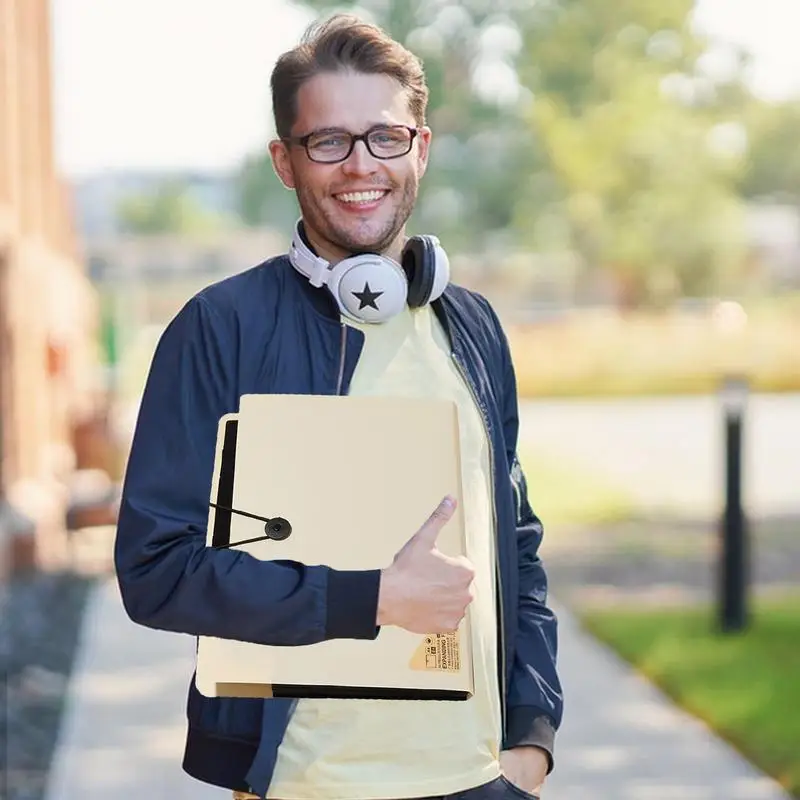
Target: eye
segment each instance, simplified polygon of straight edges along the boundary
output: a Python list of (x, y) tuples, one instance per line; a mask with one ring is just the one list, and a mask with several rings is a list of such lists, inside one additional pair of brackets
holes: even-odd
[(384, 130), (374, 131), (371, 137), (372, 140), (382, 144), (389, 144), (401, 142), (406, 138), (405, 131), (393, 130), (388, 129)]
[(313, 148), (329, 149), (334, 148), (339, 148), (347, 145), (348, 141), (347, 135), (342, 133), (333, 133), (331, 134), (323, 135), (314, 138), (309, 141), (309, 146)]

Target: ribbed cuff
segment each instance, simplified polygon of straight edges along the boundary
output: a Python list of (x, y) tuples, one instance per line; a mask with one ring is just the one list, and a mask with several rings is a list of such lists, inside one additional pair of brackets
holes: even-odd
[(345, 639), (374, 640), (380, 631), (376, 624), (381, 570), (347, 571), (331, 569), (328, 577), (326, 639)]
[(507, 723), (506, 749), (523, 746), (535, 746), (545, 751), (548, 757), (548, 774), (554, 769), (554, 747), (556, 730), (551, 719), (538, 708), (533, 706), (517, 706), (509, 709)]

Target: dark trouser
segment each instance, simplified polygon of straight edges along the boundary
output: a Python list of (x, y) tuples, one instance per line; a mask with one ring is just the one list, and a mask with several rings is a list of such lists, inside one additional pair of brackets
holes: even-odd
[(440, 800), (539, 800), (539, 796), (525, 791), (511, 782), (503, 775), (486, 784), (453, 794)]
[[(486, 784), (449, 795), (415, 799), (416, 800), (539, 800), (538, 795), (526, 792), (509, 781), (504, 776), (500, 777)], [(235, 792), (232, 800), (247, 800), (251, 798), (258, 800), (255, 795)]]

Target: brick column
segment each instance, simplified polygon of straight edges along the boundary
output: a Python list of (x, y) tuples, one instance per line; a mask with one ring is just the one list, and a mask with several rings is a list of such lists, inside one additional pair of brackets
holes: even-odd
[(42, 107), (39, 78), (40, 71), (37, 26), (40, 22), (41, 0), (17, 0), (16, 7), (19, 75), (19, 90), (17, 98), (20, 142), (21, 191), (20, 204), (22, 219), (22, 233), (27, 236), (41, 235), (42, 229), (42, 182), (41, 145)]
[[(16, 0), (0, 0), (0, 215), (6, 214), (15, 219), (19, 196), (19, 155), (18, 90), (18, 56)], [(5, 234), (9, 235), (10, 231), (6, 229)], [(0, 236), (4, 232), (0, 229)]]

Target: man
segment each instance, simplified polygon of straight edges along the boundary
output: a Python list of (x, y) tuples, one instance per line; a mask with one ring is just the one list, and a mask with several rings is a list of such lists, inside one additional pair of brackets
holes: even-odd
[[(475, 653), (475, 695), (466, 702), (443, 702), (205, 698), (190, 684), (184, 770), (201, 781), (234, 790), (234, 797), (365, 800), (460, 796), (478, 799), (536, 796), (551, 767), (554, 737), (561, 720), (562, 696), (556, 669), (556, 620), (546, 604), (546, 577), (538, 555), (543, 530), (528, 501), (525, 480), (516, 455), (518, 428), (516, 384), (506, 339), (491, 306), (481, 296), (447, 283), (447, 259), (434, 240), (407, 240), (405, 231), (428, 160), (432, 132), (425, 125), (427, 89), (419, 60), (377, 28), (341, 14), (310, 30), (301, 45), (280, 57), (271, 80), (278, 139), (269, 145), (274, 167), (285, 186), (295, 191), (303, 217), (290, 252), (211, 286), (189, 300), (165, 331), (157, 347), (142, 401), (124, 486), (115, 551), (118, 578), (126, 611), (135, 622), (159, 629), (281, 646), (338, 638), (375, 639), (388, 624), (423, 633), (456, 629), (470, 603)], [(354, 573), (323, 566), (260, 561), (246, 553), (205, 547), (205, 533), (218, 420), (246, 393), (385, 394), (448, 397), (458, 402), (468, 559), (449, 559), (435, 548), (436, 534), (454, 513), (446, 499), (389, 565)], [(371, 278), (354, 284), (337, 272), (353, 254), (378, 253), (392, 260), (365, 257)], [(409, 291), (398, 303), (398, 274)]]

